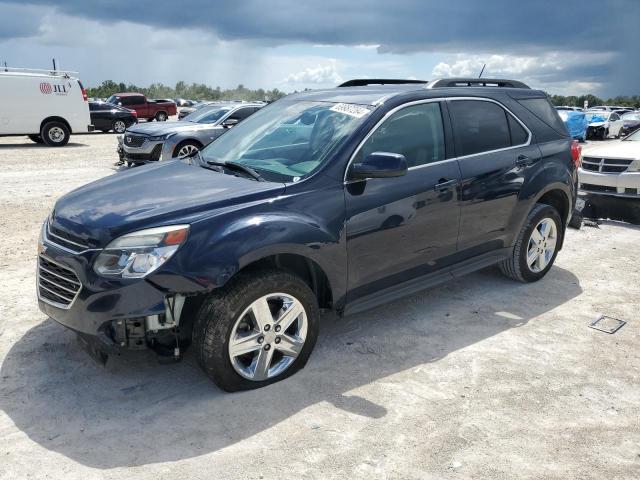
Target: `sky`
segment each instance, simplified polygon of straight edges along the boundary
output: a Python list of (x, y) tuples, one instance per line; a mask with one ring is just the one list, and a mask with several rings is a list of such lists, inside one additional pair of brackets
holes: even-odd
[(414, 78), (427, 80), (451, 76), (477, 76), (485, 63), (484, 77), (516, 79), (558, 95), (593, 93), (605, 97), (640, 94), (640, 56), (636, 34), (640, 21), (640, 0), (458, 0), (454, 2), (426, 0), (269, 0), (136, 0), (59, 0), (55, 2), (38, 0), (15, 2), (0, 0), (0, 62), (12, 67), (49, 68), (55, 56), (59, 68), (78, 71), (85, 86), (95, 86), (107, 79), (144, 86), (159, 82), (172, 86), (179, 80), (229, 88), (242, 84), (250, 88), (277, 88), (284, 91), (332, 87), (350, 78)]

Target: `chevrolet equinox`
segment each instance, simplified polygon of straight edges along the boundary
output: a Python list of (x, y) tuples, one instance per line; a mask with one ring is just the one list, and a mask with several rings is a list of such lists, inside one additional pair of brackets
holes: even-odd
[(202, 368), (223, 390), (232, 391), (260, 387), (287, 378), (305, 365), (318, 338), (320, 309), (332, 309), (341, 315), (362, 311), (496, 263), (506, 275), (520, 282), (536, 282), (550, 270), (561, 247), (575, 201), (580, 151), (544, 93), (513, 80), (453, 78), (428, 82), (391, 80), (353, 80), (333, 89), (292, 94), (260, 110), (200, 151), (186, 157), (119, 173), (82, 187), (60, 198), (42, 226), (37, 267), (37, 291), (41, 310), (79, 335), (95, 358), (105, 361), (110, 353), (149, 348), (164, 358), (179, 358), (190, 343)]

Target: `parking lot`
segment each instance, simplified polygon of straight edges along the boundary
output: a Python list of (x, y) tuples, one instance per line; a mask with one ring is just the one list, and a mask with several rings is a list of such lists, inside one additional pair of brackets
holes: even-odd
[[(69, 479), (122, 478), (132, 475), (151, 479), (190, 478), (387, 478), (391, 479), (474, 478), (574, 478), (591, 479), (638, 478), (640, 470), (640, 300), (639, 227), (611, 221), (569, 232), (555, 266), (541, 282), (527, 285), (511, 282), (494, 267), (368, 312), (345, 318), (323, 317), (319, 342), (305, 370), (284, 381), (256, 391), (230, 394), (218, 390), (199, 369), (191, 352), (179, 364), (159, 365), (151, 352), (111, 358), (105, 367), (97, 366), (80, 347), (73, 334), (38, 311), (35, 286), (36, 243), (41, 223), (59, 196), (92, 180), (114, 174), (116, 138), (111, 134), (74, 135), (66, 148), (47, 148), (20, 137), (0, 138), (0, 233), (0, 288), (0, 478), (64, 476)], [(587, 327), (602, 313), (628, 322), (613, 335)]]

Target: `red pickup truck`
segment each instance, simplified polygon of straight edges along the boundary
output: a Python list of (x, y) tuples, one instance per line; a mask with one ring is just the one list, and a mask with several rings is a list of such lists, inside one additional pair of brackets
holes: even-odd
[(119, 105), (128, 109), (136, 111), (138, 119), (143, 118), (149, 121), (154, 119), (158, 121), (166, 121), (169, 116), (177, 114), (177, 108), (175, 102), (167, 101), (148, 100), (145, 95), (138, 93), (117, 93), (109, 97), (106, 102), (115, 105)]

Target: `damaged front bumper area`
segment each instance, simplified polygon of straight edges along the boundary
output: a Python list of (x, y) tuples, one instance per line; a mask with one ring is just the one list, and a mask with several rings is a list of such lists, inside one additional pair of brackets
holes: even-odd
[(100, 251), (90, 249), (74, 253), (58, 246), (45, 243), (39, 246), (37, 273), (37, 291), (40, 310), (54, 320), (77, 333), (80, 339), (94, 358), (103, 363), (109, 354), (119, 354), (126, 350), (152, 349), (161, 356), (180, 358), (180, 320), (186, 296), (175, 292), (169, 292), (144, 279), (106, 279), (96, 275), (91, 266)]

